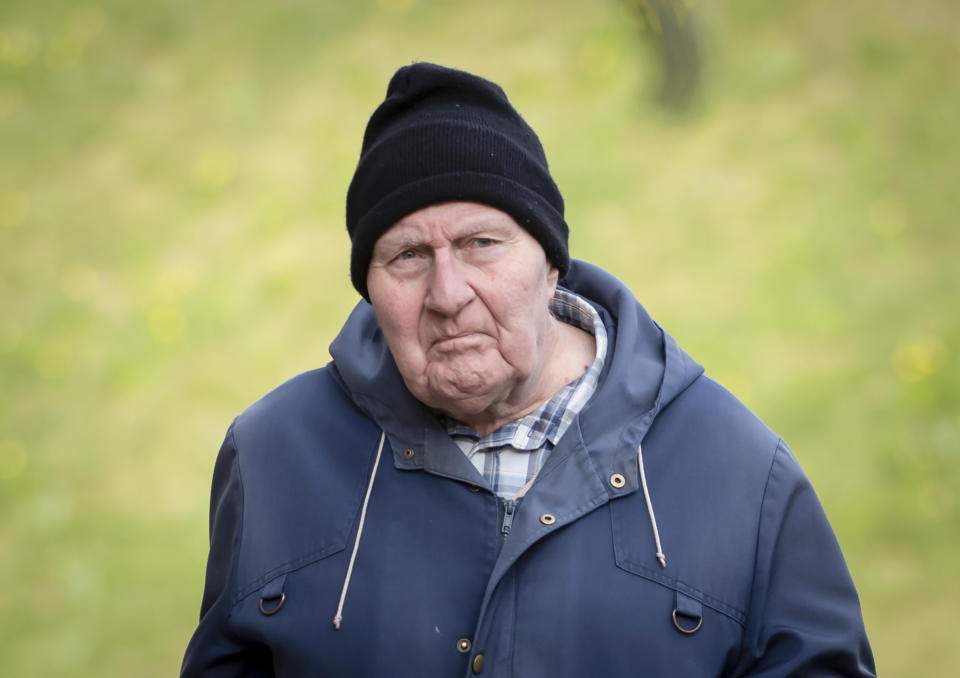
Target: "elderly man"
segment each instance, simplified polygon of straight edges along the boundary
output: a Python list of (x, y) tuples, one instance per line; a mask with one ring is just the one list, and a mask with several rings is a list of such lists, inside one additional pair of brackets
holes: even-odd
[(833, 534), (811, 487), (785, 444), (678, 347), (618, 280), (598, 268), (569, 258), (563, 203), (538, 140), (495, 83), (427, 63), (399, 69), (367, 128), (358, 166), (346, 199), (353, 283), (362, 298), (331, 347), (332, 363), (283, 384), (239, 415), (228, 431), (214, 471), (210, 554), (200, 622), (184, 658), (182, 676), (599, 676), (870, 676), (874, 670), (856, 592)]

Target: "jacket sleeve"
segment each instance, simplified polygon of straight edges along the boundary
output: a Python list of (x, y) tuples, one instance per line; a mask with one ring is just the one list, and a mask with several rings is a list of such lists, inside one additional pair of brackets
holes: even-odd
[(188, 645), (181, 669), (181, 678), (269, 677), (273, 676), (269, 653), (265, 648), (245, 642), (234, 633), (230, 625), (230, 616), (235, 569), (241, 542), (243, 515), (243, 488), (234, 436), (235, 420), (228, 431), (215, 465), (210, 503), (210, 546), (199, 624)]
[(782, 440), (775, 453), (766, 486), (761, 514), (752, 594), (741, 657), (741, 669), (736, 675), (764, 678), (839, 676), (850, 677), (875, 676), (874, 662), (862, 619), (859, 599), (838, 543), (812, 487)]

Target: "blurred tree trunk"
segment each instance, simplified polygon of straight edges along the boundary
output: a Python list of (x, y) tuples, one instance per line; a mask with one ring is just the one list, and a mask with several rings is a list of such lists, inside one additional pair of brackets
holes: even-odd
[(668, 108), (679, 111), (689, 108), (700, 92), (702, 71), (699, 38), (691, 7), (691, 0), (623, 0), (639, 18), (644, 40), (658, 55), (661, 66), (661, 77), (658, 89), (658, 98)]

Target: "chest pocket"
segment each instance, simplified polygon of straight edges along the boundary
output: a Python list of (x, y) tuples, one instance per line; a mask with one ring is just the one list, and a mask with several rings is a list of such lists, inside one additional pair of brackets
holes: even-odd
[(245, 495), (244, 515), (234, 603), (259, 590), (277, 577), (343, 552), (356, 526), (376, 451), (377, 438), (370, 436), (371, 443), (364, 441), (341, 447), (334, 443), (297, 444), (286, 440), (272, 440), (269, 444), (255, 448), (256, 453), (240, 456)]
[(711, 527), (690, 519), (690, 511), (680, 512), (682, 518), (678, 521), (669, 500), (657, 501), (657, 513), (663, 550), (666, 556), (666, 567), (662, 567), (656, 557), (656, 547), (642, 493), (638, 492), (610, 502), (610, 514), (615, 560), (618, 568), (660, 585), (673, 592), (672, 609), (663, 611), (665, 621), (684, 634), (699, 632), (713, 611), (742, 627), (745, 622), (752, 568), (752, 551), (740, 553), (737, 544), (730, 543), (718, 548), (721, 536), (708, 533)]

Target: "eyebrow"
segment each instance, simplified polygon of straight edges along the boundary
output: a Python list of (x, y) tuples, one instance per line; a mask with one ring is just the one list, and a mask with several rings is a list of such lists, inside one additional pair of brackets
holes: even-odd
[(384, 239), (384, 243), (391, 248), (401, 247), (404, 248), (410, 248), (422, 246), (424, 243), (422, 240), (411, 237), (405, 237), (392, 240), (388, 238)]
[(393, 238), (387, 235), (382, 237), (374, 246), (375, 253), (379, 249), (386, 249), (390, 250), (414, 248), (422, 247), (425, 243), (420, 239), (409, 236), (396, 236)]

